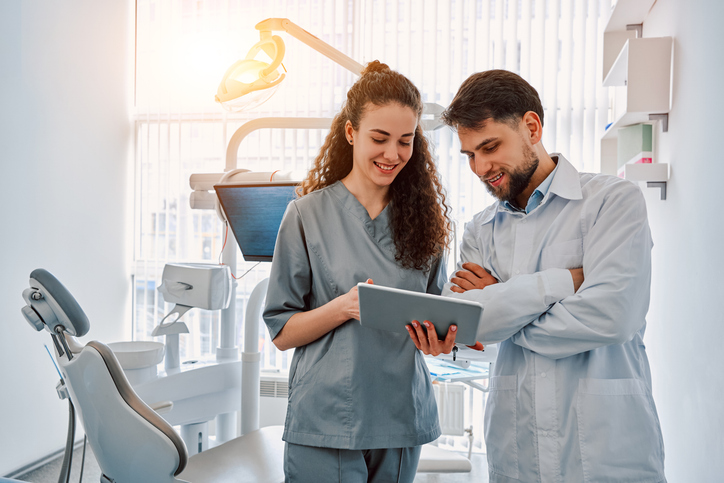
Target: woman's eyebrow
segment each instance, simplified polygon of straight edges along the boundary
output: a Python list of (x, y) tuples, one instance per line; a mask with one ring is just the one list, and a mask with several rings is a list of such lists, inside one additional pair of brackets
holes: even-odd
[[(391, 135), (387, 132), (383, 130), (379, 129), (371, 129), (371, 131), (376, 132), (383, 135), (388, 136), (390, 136)], [(401, 137), (407, 137), (414, 136), (414, 133), (407, 133), (400, 136)]]

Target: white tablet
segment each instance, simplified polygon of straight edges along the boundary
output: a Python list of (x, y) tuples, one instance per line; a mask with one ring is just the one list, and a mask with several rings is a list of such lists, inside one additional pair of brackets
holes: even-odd
[(472, 345), (476, 343), (477, 330), (482, 312), (482, 306), (475, 302), (457, 299), (364, 283), (358, 283), (361, 324), (366, 327), (408, 334), (405, 326), (416, 320), (421, 323), (426, 319), (433, 323), (440, 340), (445, 339), (450, 325), (458, 325), (456, 343)]

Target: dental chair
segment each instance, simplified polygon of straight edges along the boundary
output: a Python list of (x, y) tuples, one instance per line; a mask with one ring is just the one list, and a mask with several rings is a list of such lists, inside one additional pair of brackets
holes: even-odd
[(128, 382), (113, 352), (105, 344), (95, 341), (82, 345), (74, 338), (85, 335), (90, 327), (87, 317), (73, 296), (53, 275), (43, 269), (35, 269), (30, 276), (30, 287), (22, 293), (27, 305), (21, 310), (31, 326), (38, 331), (45, 329), (50, 332), (55, 348), (55, 355), (62, 378), (57, 388), (60, 395), (69, 397), (82, 423), (90, 445), (102, 472), (101, 483), (229, 483), (258, 482), (271, 483), (284, 481), (282, 428), (278, 426), (267, 427), (249, 433), (189, 458), (184, 442), (168, 423), (138, 397)]

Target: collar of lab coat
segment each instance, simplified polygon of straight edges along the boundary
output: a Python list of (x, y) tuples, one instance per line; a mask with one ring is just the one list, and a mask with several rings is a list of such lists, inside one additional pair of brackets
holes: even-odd
[[(583, 198), (579, 173), (576, 169), (564, 156), (559, 153), (551, 153), (550, 157), (557, 157), (558, 161), (558, 168), (552, 181), (546, 197), (547, 198), (554, 194), (560, 197), (570, 200), (579, 200)], [(543, 204), (547, 201), (544, 197)]]

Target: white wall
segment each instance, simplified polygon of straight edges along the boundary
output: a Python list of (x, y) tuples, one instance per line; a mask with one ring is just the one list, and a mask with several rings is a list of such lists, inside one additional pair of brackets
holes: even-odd
[[(56, 275), (76, 296), (91, 320), (92, 330), (87, 338), (108, 341), (130, 338), (130, 186), (128, 181), (131, 127), (128, 113), (132, 92), (133, 1), (57, 0), (0, 1), (0, 211), (0, 261), (0, 476), (63, 447), (67, 413), (65, 403), (58, 400), (54, 388), (58, 378), (41, 344), (50, 342), (49, 335), (32, 332), (20, 315), (21, 293), (33, 268), (44, 267)], [(724, 3), (718, 0), (657, 0), (644, 26), (644, 37), (670, 35), (675, 39), (672, 111), (669, 132), (658, 136), (656, 149), (661, 161), (673, 165), (667, 201), (658, 201), (658, 190), (645, 189), (654, 241), (654, 279), (646, 339), (654, 380), (654, 391), (665, 438), (668, 482), (718, 482), (724, 472), (724, 414), (724, 315), (718, 301), (724, 298), (724, 268), (722, 190), (724, 176), (719, 115), (724, 112), (724, 37), (720, 29)]]
[(130, 233), (130, 167), (133, 36), (133, 0), (59, 2), (55, 0), (3, 0), (0, 5), (0, 160), (2, 187), (0, 191), (0, 258), (0, 475), (5, 475), (64, 446), (68, 403), (59, 401), (54, 388), (59, 378), (42, 344), (51, 344), (49, 334), (33, 332), (21, 316), (21, 294), (33, 269), (41, 267), (50, 271), (75, 295), (91, 321), (91, 331), (84, 340), (109, 340), (130, 339)]
[(671, 163), (673, 176), (668, 185), (668, 199), (659, 202), (657, 189), (645, 189), (651, 226), (655, 244), (651, 309), (649, 313), (646, 340), (654, 381), (654, 393), (664, 434), (667, 474), (669, 483), (722, 481), (724, 469), (724, 316), (720, 302), (724, 297), (723, 271), (724, 267), (724, 220), (722, 190), (724, 179), (724, 161), (721, 148), (724, 135), (720, 117), (724, 111), (724, 35), (721, 29), (721, 20), (724, 16), (724, 3), (719, 0), (657, 0), (644, 24), (644, 37), (669, 36), (674, 37), (673, 94), (668, 133), (659, 133), (656, 149), (660, 161)]

